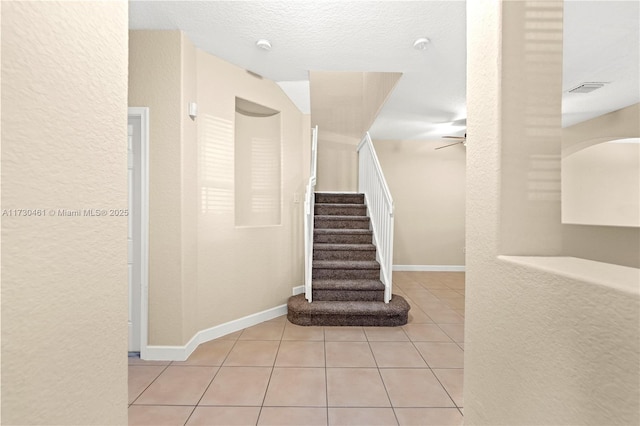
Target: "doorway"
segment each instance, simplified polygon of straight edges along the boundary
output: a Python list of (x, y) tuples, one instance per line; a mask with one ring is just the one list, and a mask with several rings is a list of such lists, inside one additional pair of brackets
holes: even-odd
[(147, 345), (148, 303), (148, 191), (149, 181), (148, 177), (149, 113), (149, 108), (132, 107), (128, 109), (128, 139), (127, 143), (128, 157), (128, 275), (129, 300), (128, 321), (128, 348), (129, 354), (138, 354), (144, 359)]

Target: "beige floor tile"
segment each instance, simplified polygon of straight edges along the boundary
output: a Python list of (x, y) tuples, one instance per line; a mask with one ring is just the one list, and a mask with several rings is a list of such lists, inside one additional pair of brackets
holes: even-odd
[(318, 406), (322, 407), (326, 406), (326, 391), (325, 368), (280, 368), (276, 367), (273, 371), (264, 402), (264, 406), (304, 406), (309, 407)]
[(187, 365), (210, 366), (221, 366), (234, 345), (236, 341), (230, 340), (215, 340), (203, 343), (198, 346), (186, 361), (180, 362), (173, 362), (172, 365)]
[(270, 320), (265, 321), (265, 323), (271, 323), (284, 324), (288, 322), (287, 317), (287, 315), (286, 314), (277, 317)]
[(279, 348), (275, 363), (275, 367), (325, 367), (325, 353), (324, 342), (308, 341), (282, 341)]
[(241, 341), (246, 340), (281, 340), (285, 326), (285, 322), (279, 322), (273, 323), (265, 322), (245, 329), (237, 340)]
[(443, 309), (425, 311), (434, 322), (439, 324), (444, 323), (457, 323), (461, 324), (464, 323), (464, 317), (452, 309), (447, 307)]
[(326, 363), (327, 367), (376, 367), (375, 361), (368, 342), (325, 342), (326, 358)]
[(465, 301), (464, 296), (458, 296), (460, 297), (445, 298), (441, 298), (440, 300), (453, 310), (458, 309), (464, 309), (465, 305)]
[(200, 405), (233, 406), (261, 406), (264, 398), (271, 374), (272, 367), (221, 367), (199, 404)]
[(369, 342), (378, 367), (381, 368), (397, 367), (412, 368), (418, 368), (427, 367), (427, 365), (419, 353), (411, 342)]
[(143, 360), (136, 356), (137, 357), (128, 357), (128, 365), (137, 365), (158, 366), (165, 366), (169, 365), (172, 361), (153, 361)]
[(395, 412), (400, 426), (423, 426), (427, 425), (448, 426), (459, 426), (463, 425), (463, 418), (458, 409), (454, 408), (396, 408)]
[(401, 327), (363, 327), (368, 341), (408, 341), (409, 339)]
[(257, 424), (261, 426), (327, 426), (327, 412), (326, 408), (298, 407), (263, 407)]
[(439, 324), (439, 326), (450, 338), (456, 342), (464, 342), (464, 324)]
[(238, 340), (235, 345), (227, 357), (223, 365), (226, 366), (273, 366), (280, 342), (276, 341), (242, 341)]
[(421, 287), (418, 287), (406, 290), (405, 291), (406, 295), (412, 299), (417, 300), (423, 299), (426, 300), (437, 300), (437, 297), (433, 295), (430, 291)]
[(421, 300), (415, 301), (415, 305), (422, 309), (428, 316), (431, 311), (448, 310), (450, 309), (444, 302), (438, 299), (433, 300)]
[(191, 406), (173, 406), (151, 405), (131, 405), (128, 410), (128, 425), (133, 426), (163, 426), (184, 425), (195, 407)]
[(433, 372), (437, 377), (445, 388), (458, 407), (463, 407), (463, 377), (464, 369), (434, 369)]
[(464, 290), (465, 288), (465, 284), (464, 277), (461, 277), (461, 279), (457, 279), (452, 281), (453, 282), (447, 282), (447, 286), (452, 289), (457, 290)]
[(389, 408), (328, 408), (329, 426), (394, 426), (398, 425), (393, 409)]
[(460, 294), (456, 291), (449, 288), (445, 288), (447, 289), (431, 289), (429, 290), (433, 295), (442, 300), (442, 299), (455, 298), (459, 298)]
[(260, 411), (260, 407), (206, 407), (198, 406), (193, 413), (186, 425), (218, 426), (255, 425), (258, 419)]
[(128, 368), (128, 403), (130, 404), (155, 380), (166, 367), (167, 366), (143, 365), (130, 365)]
[(406, 298), (407, 297), (403, 290), (400, 287), (394, 286), (393, 290), (393, 294), (402, 296)]
[(342, 341), (361, 342), (367, 340), (364, 331), (362, 327), (325, 327), (325, 341)]
[(430, 317), (420, 308), (417, 305), (415, 306), (412, 305), (410, 310), (408, 314), (408, 324), (417, 323), (433, 323)]
[(423, 288), (430, 290), (443, 289), (450, 289), (445, 284), (439, 281), (435, 280), (424, 280), (420, 282)]
[(135, 402), (135, 404), (142, 405), (195, 405), (203, 395), (218, 369), (217, 367), (173, 366), (168, 366), (158, 377), (140, 396)]
[(414, 342), (415, 346), (426, 361), (430, 368), (464, 368), (464, 352), (457, 344), (453, 343), (425, 342)]
[(301, 326), (297, 325), (287, 322), (285, 327), (283, 336), (281, 340), (293, 340), (316, 341), (324, 341), (324, 327), (310, 326)]
[(415, 342), (420, 341), (453, 342), (436, 324), (409, 324), (402, 327), (411, 340)]
[(218, 338), (217, 340), (237, 340), (240, 336), (242, 334), (243, 330), (239, 330), (241, 331), (234, 332)]
[(381, 378), (378, 369), (374, 368), (327, 368), (327, 385), (328, 405), (334, 407), (390, 407), (390, 403)]
[(429, 368), (421, 369), (406, 369), (381, 369), (380, 372), (392, 404), (395, 407), (454, 407), (454, 404)]

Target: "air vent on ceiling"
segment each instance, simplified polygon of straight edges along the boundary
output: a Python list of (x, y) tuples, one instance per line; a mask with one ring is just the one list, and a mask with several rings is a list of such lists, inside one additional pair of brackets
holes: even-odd
[(602, 82), (584, 82), (586, 83), (582, 83), (577, 86), (573, 88), (568, 90), (569, 93), (589, 93), (602, 87), (608, 83)]

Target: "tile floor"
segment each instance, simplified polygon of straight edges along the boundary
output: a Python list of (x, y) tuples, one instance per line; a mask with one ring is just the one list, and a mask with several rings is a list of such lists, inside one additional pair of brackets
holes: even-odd
[(454, 425), (462, 424), (463, 402), (462, 397), (464, 334), (464, 273), (446, 272), (394, 272), (394, 293), (404, 296), (411, 305), (408, 325), (394, 328), (359, 327), (302, 327), (291, 324), (283, 316), (200, 345), (186, 362), (151, 362), (129, 358), (129, 425)]

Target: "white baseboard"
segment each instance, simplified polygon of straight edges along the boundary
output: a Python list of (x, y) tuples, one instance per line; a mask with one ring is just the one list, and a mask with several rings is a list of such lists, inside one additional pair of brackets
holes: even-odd
[(465, 272), (465, 265), (393, 265), (393, 271), (416, 271), (439, 272)]
[(147, 346), (144, 358), (145, 360), (166, 361), (185, 361), (198, 346), (198, 345), (263, 322), (287, 314), (287, 305), (284, 304), (279, 306), (234, 320), (208, 329), (202, 330), (195, 334), (191, 340), (184, 346)]
[(301, 286), (293, 287), (292, 294), (294, 296), (296, 295), (305, 293), (305, 286), (303, 285)]

